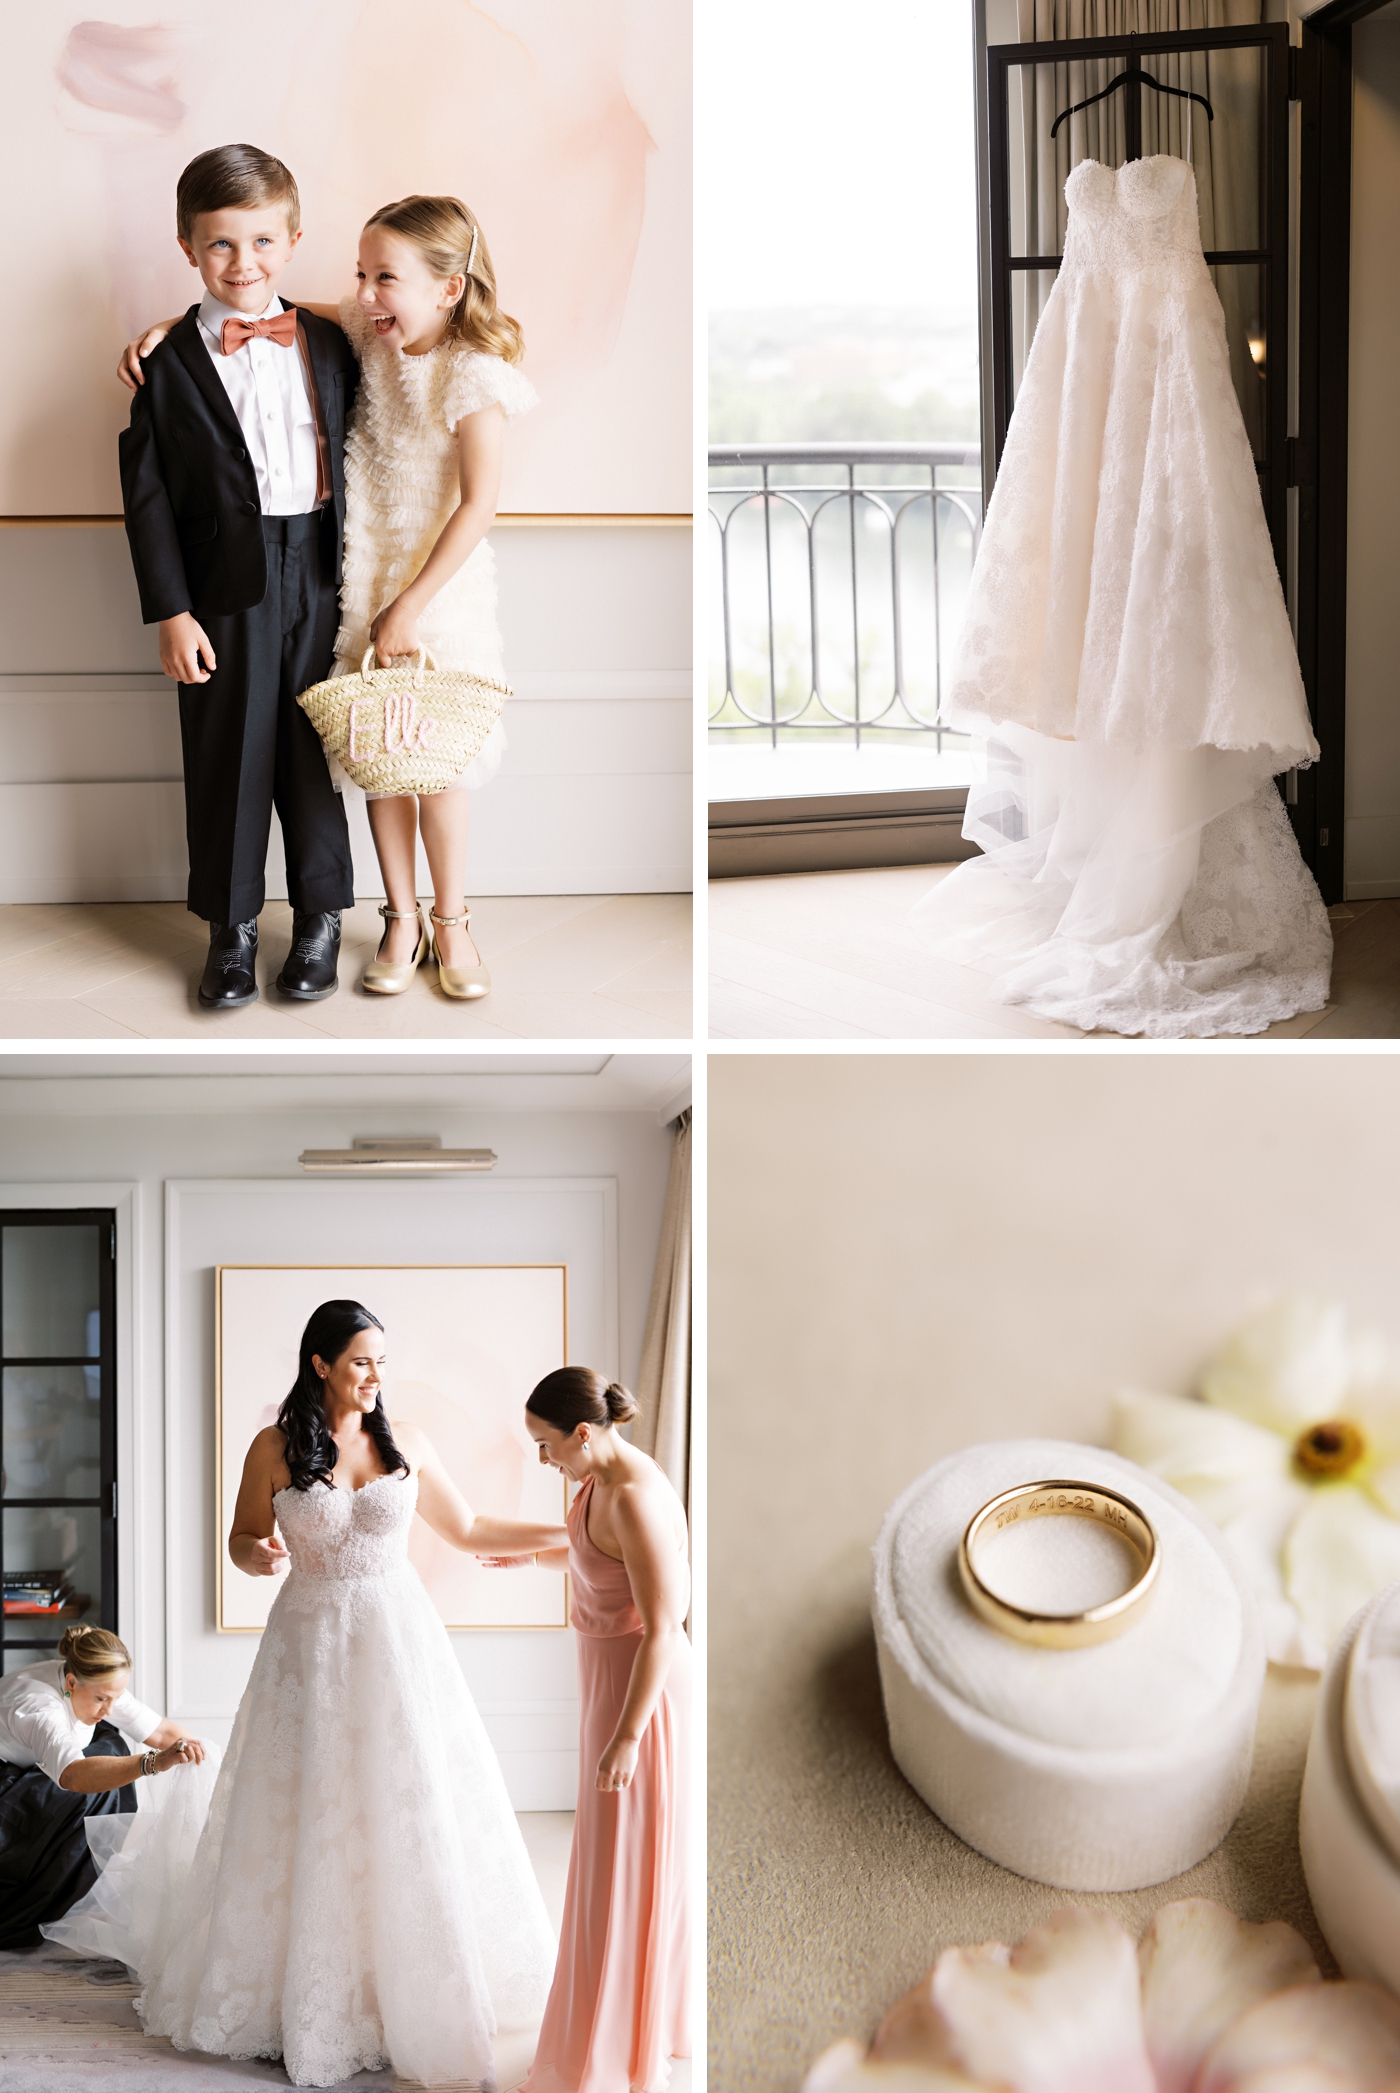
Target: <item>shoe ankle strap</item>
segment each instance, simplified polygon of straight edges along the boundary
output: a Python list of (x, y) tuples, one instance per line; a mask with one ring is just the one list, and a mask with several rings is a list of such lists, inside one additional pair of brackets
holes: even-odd
[(397, 912), (392, 910), (385, 904), (381, 904), (377, 910), (386, 921), (410, 920), (417, 921), (420, 913), (417, 908), (412, 912)]
[(434, 908), (429, 911), (432, 921), (440, 927), (457, 927), (465, 925), (469, 927), (471, 918), (471, 911), (469, 905), (464, 905), (463, 913), (458, 916), (441, 917)]

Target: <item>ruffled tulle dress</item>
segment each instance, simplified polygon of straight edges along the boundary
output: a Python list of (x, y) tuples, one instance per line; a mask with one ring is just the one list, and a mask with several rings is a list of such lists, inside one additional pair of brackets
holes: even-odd
[(444, 1628), (406, 1554), (417, 1482), (394, 1475), (358, 1489), (281, 1490), (274, 1501), (292, 1567), (274, 1603), (210, 1798), (206, 1768), (161, 1775), (161, 1807), (133, 1858), (118, 1852), (90, 1895), (48, 1934), (83, 1951), (113, 1953), (136, 1969), (144, 1987), (136, 2005), (145, 2028), (182, 2048), (241, 2058), (280, 2058), (293, 2085), (326, 2086), (383, 2067), (429, 2086), (494, 2088), (493, 2031), (538, 2025), (550, 1984), (556, 1946), (503, 1780)]
[(1273, 777), (1319, 755), (1229, 363), (1223, 313), (1202, 254), (1194, 175), (1185, 161), (1159, 155), (1112, 170), (1089, 160), (1070, 173), (1064, 259), (1030, 349), (975, 567), (943, 722), (986, 740), (986, 776), (970, 789), (964, 833), (985, 853), (957, 867), (915, 910), (919, 932), (941, 955), (992, 973), (1001, 999), (1081, 1029), (1167, 1037), (1249, 1034), (1327, 1002), (1332, 945), (1325, 907), (1301, 856)]
[[(472, 350), (451, 335), (426, 354), (410, 356), (382, 342), (354, 297), (339, 305), (340, 322), (360, 363), (360, 378), (345, 447), (346, 508), (340, 626), (335, 642), (333, 676), (359, 672), (374, 618), (419, 574), (460, 499), (457, 425), (464, 417), (498, 403), (509, 420), (537, 405), (537, 394), (522, 371), (497, 356)], [(505, 681), (494, 551), (485, 538), (418, 618), (420, 640), (441, 667), (469, 670), (497, 682)], [(499, 719), (470, 767), (446, 790), (476, 789), (495, 775), (507, 745), (504, 724)], [(331, 759), (338, 790), (350, 782)]]
[(662, 2093), (670, 2078), (670, 2058), (690, 2056), (688, 1854), (687, 1821), (691, 1652), (683, 1637), (640, 1745), (634, 1779), (625, 1791), (598, 1791), (595, 1770), (621, 1716), (642, 1631), (625, 1565), (595, 1547), (587, 1528), (595, 1480), (587, 1478), (569, 1508), (571, 1620), (577, 1639), (581, 1710), (579, 1791), (558, 1962), (535, 2057), (522, 2093)]

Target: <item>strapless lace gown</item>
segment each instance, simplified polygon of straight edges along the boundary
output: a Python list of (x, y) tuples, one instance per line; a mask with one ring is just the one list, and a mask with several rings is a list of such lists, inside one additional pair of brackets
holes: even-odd
[(417, 1481), (385, 1476), (354, 1493), (323, 1487), (278, 1492), (275, 1509), (292, 1564), (261, 1639), (173, 1927), (164, 1926), (163, 1965), (144, 1969), (138, 2010), (148, 2032), (170, 2036), (177, 2047), (239, 2057), (281, 2057), (293, 2084), (323, 2086), (391, 2064), (399, 2077), (431, 2084), (492, 2088), (494, 2028), (538, 2025), (554, 1965), (554, 1939), (500, 1772), (445, 1631), (406, 1555)]
[(964, 832), (985, 852), (951, 873), (915, 912), (922, 935), (943, 955), (995, 974), (1002, 999), (1078, 1027), (1165, 1037), (1246, 1034), (1326, 1002), (1332, 945), (1324, 906), (1299, 851), (1272, 777), (1318, 756), (1249, 446), (1229, 370), (1223, 313), (1202, 255), (1194, 177), (1186, 162), (1160, 155), (1118, 170), (1082, 162), (1065, 185), (1069, 214), (1063, 262), (1031, 347), (976, 563), (944, 721), (987, 740), (987, 778), (970, 792)]

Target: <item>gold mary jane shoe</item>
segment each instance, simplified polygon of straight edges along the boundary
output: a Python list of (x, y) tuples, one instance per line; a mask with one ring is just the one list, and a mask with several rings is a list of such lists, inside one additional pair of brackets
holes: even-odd
[[(465, 969), (447, 967), (438, 952), (435, 938), (434, 953), (437, 958), (439, 981), (444, 993), (455, 999), (472, 1000), (483, 998), (491, 992), (490, 974), (484, 963)], [(430, 910), (431, 922), (441, 928), (465, 927), (470, 931), (471, 910), (465, 905), (462, 915), (455, 917), (440, 917), (435, 910)]]
[(385, 994), (399, 994), (407, 990), (420, 966), (432, 949), (430, 933), (422, 919), (421, 908), (411, 912), (394, 912), (385, 905), (380, 905), (379, 912), (386, 922), (410, 920), (419, 923), (420, 934), (413, 957), (408, 962), (392, 963), (375, 958), (367, 965), (361, 979), (361, 986), (366, 991)]

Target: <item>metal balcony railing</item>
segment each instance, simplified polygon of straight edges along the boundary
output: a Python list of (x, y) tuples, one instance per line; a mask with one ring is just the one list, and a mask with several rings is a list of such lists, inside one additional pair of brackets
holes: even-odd
[(980, 451), (976, 444), (869, 442), (722, 446), (709, 449), (711, 514), (718, 556), (712, 598), (711, 733), (719, 741), (837, 741), (848, 746), (870, 740), (962, 745), (963, 738), (938, 725), (944, 674), (956, 639), (982, 518)]

